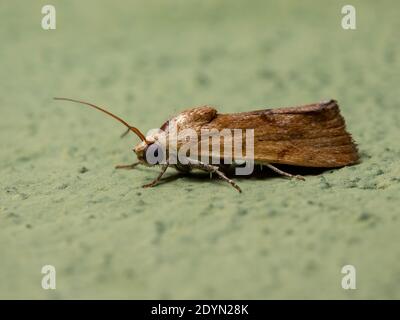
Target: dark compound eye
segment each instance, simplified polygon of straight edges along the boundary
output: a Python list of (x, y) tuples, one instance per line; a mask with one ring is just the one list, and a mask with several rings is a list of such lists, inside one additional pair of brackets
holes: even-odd
[(153, 143), (147, 147), (145, 151), (144, 156), (146, 162), (153, 165), (156, 164), (161, 163), (163, 160), (163, 155), (164, 155), (162, 147), (156, 143)]

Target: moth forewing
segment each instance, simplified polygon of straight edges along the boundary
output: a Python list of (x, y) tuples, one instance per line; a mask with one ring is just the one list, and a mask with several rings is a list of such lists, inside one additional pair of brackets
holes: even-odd
[(270, 109), (230, 114), (216, 114), (218, 115), (204, 127), (219, 129), (254, 129), (254, 161), (261, 164), (266, 163), (277, 163), (310, 167), (339, 167), (356, 163), (359, 159), (357, 148), (351, 136), (345, 129), (345, 123), (335, 100), (326, 102), (288, 108)]
[(248, 129), (244, 130), (225, 128), (220, 131), (215, 129), (201, 128), (201, 139), (199, 143), (199, 154), (196, 155), (196, 158), (205, 163), (210, 163), (214, 165), (220, 165), (226, 168), (232, 165), (235, 167), (235, 175), (248, 175), (252, 173), (254, 166), (254, 129)]

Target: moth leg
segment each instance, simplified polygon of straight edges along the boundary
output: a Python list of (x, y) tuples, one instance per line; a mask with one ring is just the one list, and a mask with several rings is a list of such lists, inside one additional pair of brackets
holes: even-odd
[(238, 193), (242, 193), (242, 191), (240, 187), (232, 180), (225, 176), (221, 171), (217, 170), (214, 172), (221, 178), (230, 184), (237, 190), (240, 192)]
[(161, 166), (161, 171), (159, 175), (151, 182), (142, 186), (144, 188), (152, 187), (156, 185), (160, 180), (163, 175), (166, 171), (169, 165), (167, 164)]
[(115, 169), (132, 169), (136, 167), (136, 166), (140, 164), (140, 162), (134, 162), (136, 163), (125, 165), (117, 165), (116, 164)]
[(295, 178), (296, 179), (305, 181), (305, 178), (303, 176), (299, 175), (293, 175), (289, 173), (283, 171), (270, 164), (264, 164), (272, 170), (276, 172), (281, 175), (291, 178)]
[(120, 138), (123, 138), (124, 137), (129, 133), (130, 129), (129, 127), (125, 132), (120, 135)]
[(189, 164), (192, 168), (196, 168), (205, 171), (209, 172), (211, 176), (213, 174), (211, 173), (216, 173), (220, 178), (230, 184), (237, 190), (241, 193), (242, 191), (240, 187), (232, 180), (227, 177), (220, 171), (219, 171), (217, 166), (209, 165), (211, 164), (206, 164), (202, 162), (197, 160), (189, 159)]

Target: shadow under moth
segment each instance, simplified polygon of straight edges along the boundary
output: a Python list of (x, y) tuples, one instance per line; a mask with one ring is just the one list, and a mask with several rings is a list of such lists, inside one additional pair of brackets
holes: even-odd
[[(103, 108), (87, 102), (66, 98), (53, 98), (57, 100), (64, 100), (84, 104), (106, 113), (126, 126), (127, 130), (123, 136), (130, 131), (134, 132), (141, 140), (133, 149), (139, 160), (132, 164), (115, 166), (119, 169), (132, 169), (140, 164), (148, 166), (161, 165), (161, 173), (150, 183), (142, 187), (154, 187), (160, 180), (168, 167), (172, 166), (179, 171), (188, 172), (196, 169), (215, 174), (241, 192), (240, 187), (232, 180), (226, 176), (227, 168), (241, 165), (245, 161), (251, 161), (255, 164), (265, 166), (284, 176), (304, 180), (302, 176), (292, 175), (277, 168), (274, 164), (282, 164), (305, 167), (336, 168), (357, 163), (359, 159), (357, 148), (351, 136), (346, 130), (344, 118), (341, 116), (339, 107), (335, 99), (301, 106), (222, 114), (212, 107), (204, 106), (187, 109), (164, 123), (157, 132), (145, 136), (140, 130)], [(252, 158), (237, 156), (232, 150), (227, 148), (234, 140), (234, 134), (219, 135), (216, 140), (210, 132), (231, 132), (240, 130), (252, 130)], [(176, 151), (185, 146), (186, 151), (188, 143), (191, 151), (196, 150), (189, 155), (180, 153), (177, 161), (172, 161), (171, 153), (176, 156)], [(178, 134), (188, 129), (197, 134), (197, 138), (188, 140), (188, 136)], [(247, 147), (245, 137), (241, 135), (239, 144), (243, 149)], [(150, 161), (150, 156), (163, 160)], [(172, 153), (171, 140), (173, 140), (175, 147)], [(171, 139), (173, 130), (175, 138)], [(215, 156), (218, 161), (214, 161)]]

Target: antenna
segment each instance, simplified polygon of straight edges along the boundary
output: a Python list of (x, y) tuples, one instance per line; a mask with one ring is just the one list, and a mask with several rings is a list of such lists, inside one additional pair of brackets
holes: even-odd
[(140, 131), (140, 130), (135, 127), (131, 126), (125, 121), (119, 117), (104, 109), (91, 103), (86, 102), (69, 98), (55, 97), (54, 100), (60, 100), (83, 104), (94, 108), (105, 113), (125, 125), (128, 129), (126, 133), (124, 135), (128, 132), (129, 132), (129, 130), (133, 132), (143, 141), (147, 142), (145, 137)]

